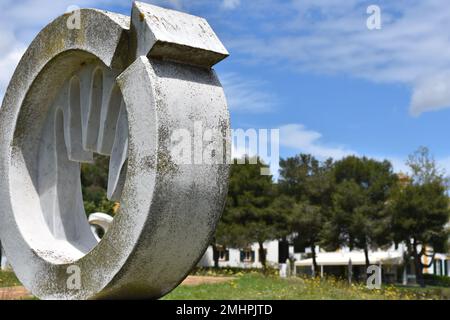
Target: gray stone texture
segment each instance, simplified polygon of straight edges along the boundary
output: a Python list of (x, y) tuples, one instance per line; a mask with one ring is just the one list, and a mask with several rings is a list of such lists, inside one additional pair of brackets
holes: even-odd
[[(170, 152), (172, 131), (182, 128), (192, 131), (195, 122), (201, 122), (205, 128), (223, 132), (225, 137), (230, 125), (225, 96), (220, 83), (211, 67), (229, 54), (204, 19), (178, 12), (136, 2), (133, 6), (131, 22), (127, 16), (91, 9), (80, 9), (80, 29), (68, 29), (67, 14), (56, 19), (41, 31), (23, 56), (9, 84), (0, 112), (0, 204), (0, 231), (2, 243), (11, 264), (19, 279), (33, 294), (42, 299), (159, 298), (177, 286), (201, 257), (209, 242), (222, 212), (227, 191), (229, 167), (219, 158), (214, 164), (179, 164), (172, 160)], [(80, 177), (80, 163), (92, 161), (94, 152), (110, 156), (108, 198), (121, 202), (121, 207), (101, 242), (94, 237), (84, 211)], [(73, 275), (71, 265), (80, 269), (80, 288), (67, 285)]]

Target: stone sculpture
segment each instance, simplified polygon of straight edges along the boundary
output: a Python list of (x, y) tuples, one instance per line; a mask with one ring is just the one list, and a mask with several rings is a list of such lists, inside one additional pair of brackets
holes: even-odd
[(97, 241), (101, 241), (101, 235), (104, 235), (109, 229), (109, 228), (113, 221), (113, 218), (109, 215), (104, 213), (97, 212), (89, 215), (88, 220), (88, 221), (91, 226), (91, 230), (93, 233)]
[[(173, 161), (170, 150), (174, 143), (170, 134), (181, 127), (192, 132), (195, 122), (201, 122), (204, 128), (221, 131), (226, 144), (228, 139), (229, 119), (224, 92), (211, 66), (227, 57), (228, 53), (205, 20), (194, 16), (142, 3), (134, 2), (131, 17), (93, 9), (79, 9), (79, 27), (68, 28), (69, 13), (59, 17), (41, 31), (23, 56), (8, 87), (0, 112), (0, 202), (2, 206), (0, 217), (1, 240), (9, 260), (20, 281), (37, 297), (46, 299), (159, 298), (177, 286), (201, 257), (208, 244), (222, 211), (227, 191), (229, 168), (221, 158), (209, 164), (180, 164)], [(80, 163), (92, 161), (94, 153), (110, 155), (108, 197), (120, 202), (119, 212), (102, 240), (98, 243), (91, 231), (83, 207), (80, 178)], [(211, 158), (224, 156), (218, 153)]]

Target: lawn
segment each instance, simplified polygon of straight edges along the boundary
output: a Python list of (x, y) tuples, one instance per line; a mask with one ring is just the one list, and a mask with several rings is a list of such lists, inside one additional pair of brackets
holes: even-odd
[[(243, 300), (247, 299), (266, 300), (277, 300), (281, 299), (292, 300), (321, 300), (325, 299), (344, 300), (353, 300), (357, 299), (368, 300), (395, 300), (400, 299), (404, 300), (421, 299), (450, 299), (450, 288), (429, 286), (423, 289), (417, 287), (385, 286), (380, 290), (369, 290), (361, 284), (354, 284), (350, 287), (346, 282), (330, 278), (322, 280), (318, 278), (317, 279), (293, 277), (282, 279), (274, 275), (265, 276), (257, 272), (245, 273), (238, 272), (227, 278), (216, 275), (219, 280), (226, 280), (225, 282), (194, 285), (183, 284), (166, 296), (163, 300)], [(7, 287), (20, 286), (20, 283), (12, 272), (0, 272), (0, 287)]]
[(370, 290), (361, 284), (356, 284), (349, 286), (346, 282), (330, 278), (325, 280), (306, 278), (296, 278), (298, 277), (284, 279), (274, 276), (270, 276), (266, 277), (260, 274), (255, 273), (238, 275), (232, 280), (218, 284), (204, 284), (196, 286), (180, 286), (164, 298), (168, 300), (218, 300), (222, 299), (229, 300), (255, 299), (268, 300), (286, 299), (291, 300), (322, 300), (326, 299), (341, 300), (396, 300), (400, 299), (404, 300), (423, 299), (450, 299), (450, 288), (446, 288), (430, 287), (425, 289), (421, 289), (416, 287), (407, 287), (385, 286), (380, 290)]
[(0, 271), (0, 288), (7, 287), (20, 286), (21, 284), (13, 272), (10, 272)]

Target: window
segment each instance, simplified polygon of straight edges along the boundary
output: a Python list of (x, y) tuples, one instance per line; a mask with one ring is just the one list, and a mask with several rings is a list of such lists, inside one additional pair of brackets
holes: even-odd
[(250, 263), (255, 261), (255, 253), (253, 250), (249, 249), (242, 249), (240, 253), (240, 258), (241, 262), (245, 262)]
[(441, 264), (441, 260), (439, 259), (435, 259), (433, 265), (434, 263), (434, 270), (433, 270), (435, 275), (442, 275)]
[(223, 248), (219, 248), (218, 251), (219, 261), (228, 261), (229, 259), (229, 250)]

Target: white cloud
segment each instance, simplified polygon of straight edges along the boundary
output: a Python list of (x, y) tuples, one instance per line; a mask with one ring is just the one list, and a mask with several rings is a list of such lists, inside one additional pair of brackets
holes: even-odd
[[(284, 7), (284, 21), (263, 21), (268, 18), (261, 19), (261, 35), (248, 32), (238, 37), (231, 38), (227, 44), (230, 50), (238, 51), (248, 55), (248, 61), (254, 62), (276, 63), (280, 66), (304, 72), (311, 72), (321, 74), (343, 74), (378, 82), (404, 84), (412, 88), (410, 112), (417, 115), (423, 112), (450, 107), (449, 81), (450, 65), (450, 44), (449, 37), (450, 13), (448, 0), (422, 0), (394, 1), (382, 0), (377, 2), (381, 9), (382, 19), (382, 30), (368, 30), (366, 26), (366, 8), (372, 1), (297, 0), (289, 3), (272, 2), (267, 11)], [(271, 33), (263, 33), (269, 23), (275, 25)], [(256, 5), (253, 1), (253, 7), (248, 9), (249, 14)], [(264, 15), (258, 12), (261, 17), (268, 17), (268, 12)]]
[[(406, 158), (390, 155), (363, 154), (345, 146), (333, 146), (322, 142), (322, 134), (316, 131), (307, 129), (303, 124), (287, 124), (280, 127), (280, 145), (290, 149), (294, 154), (303, 153), (311, 154), (320, 160), (324, 160), (328, 158), (332, 158), (335, 160), (339, 160), (347, 156), (353, 155), (358, 156), (363, 156), (380, 161), (389, 160), (392, 164), (394, 172), (410, 174), (410, 170), (406, 163)], [(445, 169), (447, 173), (450, 173), (450, 157), (446, 158), (441, 158), (436, 161), (439, 167)]]
[[(344, 146), (339, 146), (324, 143), (322, 140), (323, 135), (316, 131), (307, 129), (303, 124), (287, 124), (279, 127), (280, 133), (280, 146), (288, 149), (290, 156), (301, 153), (311, 154), (320, 160), (324, 160), (331, 158), (338, 160), (348, 156), (354, 155), (359, 157), (363, 156), (380, 161), (387, 160), (391, 162), (394, 172), (398, 173), (411, 174), (411, 170), (406, 163), (408, 157), (403, 157), (396, 155), (367, 154), (355, 151), (348, 147)], [(233, 143), (232, 154), (232, 158), (242, 158), (244, 155), (257, 156), (257, 150), (252, 150), (247, 147), (237, 146)], [(270, 170), (275, 180), (277, 180), (279, 175), (279, 163), (270, 158), (264, 157), (264, 155), (260, 155), (266, 163), (270, 163)], [(446, 157), (441, 157), (436, 159), (437, 166), (441, 169), (448, 175), (450, 174), (450, 156)]]
[(288, 124), (280, 127), (280, 145), (295, 150), (298, 152), (311, 154), (321, 159), (332, 158), (337, 160), (349, 155), (356, 155), (356, 152), (342, 146), (330, 146), (325, 144), (321, 141), (322, 135), (321, 133), (307, 129), (303, 124)]
[(237, 8), (240, 4), (240, 0), (223, 0), (222, 5), (223, 8), (225, 9), (229, 9), (231, 10)]
[(450, 106), (450, 72), (447, 71), (446, 73), (438, 74), (426, 78), (417, 83), (413, 92), (410, 113), (418, 117), (423, 111), (436, 111)]
[(274, 105), (275, 97), (263, 90), (264, 83), (258, 81), (248, 80), (234, 73), (224, 73), (220, 75), (221, 82), (224, 88), (227, 98), (229, 107), (231, 111), (236, 112), (258, 113), (271, 111)]
[[(295, 0), (281, 3), (271, 0), (242, 2), (238, 0), (221, 0), (220, 5), (226, 9), (233, 9), (241, 5), (249, 6), (248, 12), (259, 18), (263, 33), (256, 36), (251, 33), (234, 34), (227, 44), (229, 48), (247, 55), (252, 63), (278, 63), (286, 68), (315, 73), (341, 73), (374, 81), (406, 84), (412, 88), (410, 112), (414, 115), (450, 107), (450, 44), (449, 38), (450, 13), (447, 0), (422, 0), (395, 1), (381, 0), (377, 3), (381, 9), (383, 26), (381, 30), (369, 31), (366, 27), (366, 9), (371, 1)], [(59, 0), (22, 1), (4, 0), (0, 2), (0, 64), (2, 73), (0, 77), (0, 94), (3, 92), (22, 51), (38, 31), (55, 17), (61, 14), (71, 5), (83, 7), (110, 6), (129, 7), (131, 1), (115, 0)], [(234, 104), (253, 109), (246, 101), (256, 102), (260, 110), (269, 109), (272, 102), (264, 103), (266, 96), (245, 89), (255, 89), (254, 85), (236, 84), (236, 90), (244, 91), (239, 98), (230, 97)], [(149, 2), (179, 9), (184, 9), (204, 1), (193, 2), (178, 0), (147, 0)], [(272, 12), (279, 13), (283, 20), (274, 22)]]

